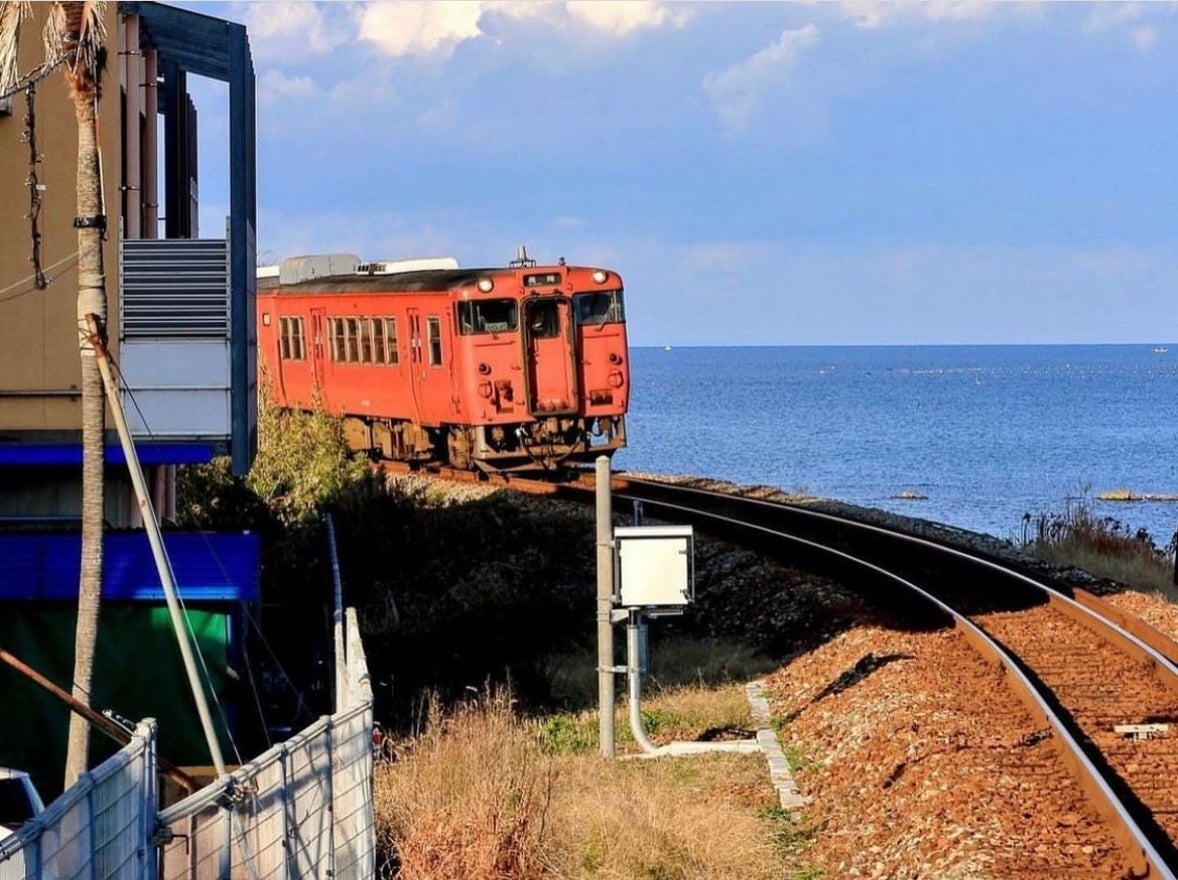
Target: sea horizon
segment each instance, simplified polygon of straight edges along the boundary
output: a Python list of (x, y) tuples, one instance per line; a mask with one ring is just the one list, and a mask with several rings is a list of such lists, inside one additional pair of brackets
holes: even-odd
[(1178, 392), (1178, 356), (1152, 352), (1166, 343), (1062, 343), (1048, 344), (801, 345), (632, 347), (632, 401), (627, 421), (628, 447), (615, 455), (616, 466), (631, 471), (709, 477), (742, 485), (769, 485), (930, 520), (1006, 538), (1020, 533), (1024, 515), (1055, 514), (1083, 495), (1097, 515), (1118, 520), (1131, 530), (1146, 528), (1157, 545), (1165, 545), (1178, 524), (1178, 504), (1161, 500), (1101, 501), (1098, 494), (1126, 489), (1138, 495), (1178, 495), (1178, 425), (1166, 417)]

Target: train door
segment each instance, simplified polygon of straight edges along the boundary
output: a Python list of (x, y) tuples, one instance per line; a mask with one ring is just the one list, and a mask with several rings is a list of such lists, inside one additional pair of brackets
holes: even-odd
[[(309, 355), (311, 363), (312, 395), (316, 392), (324, 396), (323, 403), (327, 404), (325, 390), (327, 385), (325, 373), (327, 360), (327, 347), (330, 343), (328, 335), (329, 330), (325, 316), (326, 309), (312, 307), (310, 311), (310, 333), (311, 343)], [(308, 406), (312, 405), (313, 398), (304, 402)]]
[(528, 408), (534, 417), (574, 414), (578, 411), (580, 394), (576, 366), (575, 337), (572, 319), (571, 301), (566, 297), (534, 297), (524, 301), (524, 325), (523, 342), (525, 350), (527, 401)]
[(426, 369), (423, 353), (421, 316), (418, 310), (410, 307), (407, 311), (408, 327), (408, 361), (413, 412), (415, 420), (422, 421), (422, 415), (420, 402), (421, 384), (425, 378), (424, 373)]

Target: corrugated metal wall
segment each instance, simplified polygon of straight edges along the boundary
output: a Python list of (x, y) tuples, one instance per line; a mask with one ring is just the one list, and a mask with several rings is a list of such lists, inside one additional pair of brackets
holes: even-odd
[(228, 250), (226, 241), (206, 239), (146, 239), (123, 241), (121, 266), (122, 282), (122, 333), (124, 338), (224, 338), (229, 335)]

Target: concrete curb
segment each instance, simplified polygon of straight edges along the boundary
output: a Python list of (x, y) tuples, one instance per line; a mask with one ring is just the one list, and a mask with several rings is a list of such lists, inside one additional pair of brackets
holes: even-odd
[(768, 762), (771, 781), (778, 792), (781, 805), (786, 810), (798, 809), (808, 804), (810, 800), (801, 794), (793, 777), (772, 725), (768, 703), (764, 695), (764, 680), (756, 680), (746, 685), (746, 693), (757, 729), (756, 739)]

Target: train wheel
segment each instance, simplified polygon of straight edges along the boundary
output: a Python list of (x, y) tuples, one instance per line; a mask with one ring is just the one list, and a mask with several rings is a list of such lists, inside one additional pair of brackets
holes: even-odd
[(468, 470), (472, 468), (472, 438), (469, 430), (457, 427), (451, 427), (447, 436), (447, 456), (449, 464), (454, 468)]

